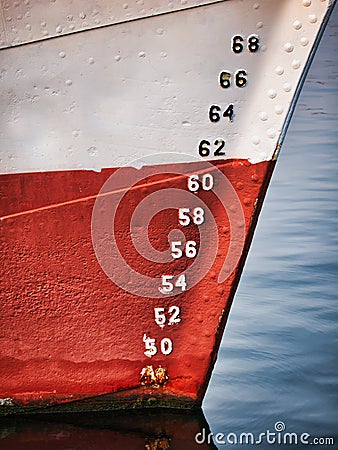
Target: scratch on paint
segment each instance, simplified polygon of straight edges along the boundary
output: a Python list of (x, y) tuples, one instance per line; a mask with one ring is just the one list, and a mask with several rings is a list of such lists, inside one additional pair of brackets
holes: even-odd
[[(101, 194), (97, 194), (68, 201), (49, 205), (29, 210), (27, 210), (7, 215), (0, 217), (0, 221), (2, 221), (26, 215), (32, 214), (38, 212), (45, 211), (73, 204), (90, 201), (100, 197), (104, 197), (115, 194), (123, 192), (131, 191), (149, 186), (153, 186), (158, 185), (177, 179), (182, 179), (189, 174), (185, 174), (159, 180), (130, 187), (118, 189), (113, 191), (106, 192)], [(205, 172), (210, 172), (210, 168), (198, 170), (194, 173), (201, 175)], [(224, 165), (222, 164), (218, 166), (214, 169), (216, 170)], [(170, 171), (167, 172), (170, 173)]]

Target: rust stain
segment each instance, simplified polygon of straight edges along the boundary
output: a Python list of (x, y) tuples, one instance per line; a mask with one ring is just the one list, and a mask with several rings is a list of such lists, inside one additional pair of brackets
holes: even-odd
[(145, 446), (146, 450), (166, 450), (170, 448), (170, 439), (167, 437), (161, 437), (157, 438), (147, 438)]
[(0, 398), (0, 406), (14, 406), (14, 404), (12, 398), (8, 397), (4, 398)]
[(164, 385), (169, 378), (167, 373), (167, 369), (163, 368), (161, 366), (155, 370), (155, 374), (156, 382), (160, 385)]
[(141, 374), (140, 383), (143, 385), (150, 385), (157, 381), (156, 380), (153, 368), (152, 366), (147, 366), (142, 369)]
[(164, 368), (160, 366), (154, 370), (152, 365), (143, 368), (141, 372), (141, 376), (140, 381), (141, 385), (148, 386), (152, 385), (152, 386), (156, 387), (163, 386), (168, 380), (169, 379), (167, 369)]

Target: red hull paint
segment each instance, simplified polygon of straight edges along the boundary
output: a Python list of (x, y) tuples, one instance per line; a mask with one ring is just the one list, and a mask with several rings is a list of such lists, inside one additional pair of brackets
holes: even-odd
[[(220, 285), (217, 279), (229, 247), (230, 237), (228, 216), (218, 199), (211, 192), (203, 192), (198, 195), (210, 208), (217, 224), (219, 239), (217, 257), (207, 275), (193, 288), (174, 297), (156, 298), (143, 298), (126, 292), (114, 284), (103, 271), (96, 258), (91, 237), (92, 211), (97, 194), (115, 169), (106, 169), (99, 173), (88, 171), (72, 171), (1, 175), (2, 204), (1, 221), (2, 234), (1, 251), (3, 256), (2, 305), (0, 328), (0, 396), (18, 405), (46, 405), (109, 393), (109, 402), (127, 399), (133, 400), (146, 395), (164, 402), (168, 398), (200, 404), (205, 392), (233, 297), (274, 163), (270, 161), (252, 165), (243, 159), (215, 163), (232, 185), (240, 199), (246, 223), (237, 223), (238, 227), (245, 229), (246, 242), (241, 259), (234, 272)], [(128, 230), (131, 216), (137, 204), (153, 192), (169, 187), (187, 190), (187, 175), (205, 170), (203, 163), (175, 164), (186, 176), (170, 176), (171, 166), (162, 167), (163, 171), (169, 173), (165, 181), (159, 177), (150, 177), (149, 167), (141, 170), (146, 179), (141, 186), (130, 191), (125, 195), (116, 217), (115, 228), (116, 240), (121, 252), (132, 267), (147, 275), (160, 280), (162, 274), (178, 274), (192, 263), (185, 258), (165, 264), (152, 264), (139, 255), (132, 244)], [(160, 251), (168, 248), (168, 232), (177, 227), (177, 210), (170, 209), (155, 216), (149, 226), (149, 238)], [(140, 386), (140, 370), (147, 365), (168, 369), (169, 381), (160, 388)], [(173, 341), (173, 352), (167, 356), (158, 353), (150, 359), (144, 354), (145, 348), (142, 338), (145, 333), (159, 341), (167, 336)], [(161, 329), (154, 321), (154, 307), (163, 307), (167, 310), (172, 304), (181, 308), (181, 323)], [(181, 231), (198, 242), (198, 231), (195, 225)], [(127, 181), (136, 169), (124, 168)]]

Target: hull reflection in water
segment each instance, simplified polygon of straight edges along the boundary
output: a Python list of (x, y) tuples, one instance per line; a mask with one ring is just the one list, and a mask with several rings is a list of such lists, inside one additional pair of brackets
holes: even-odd
[(140, 449), (153, 450), (191, 450), (196, 449), (205, 450), (216, 449), (213, 443), (197, 444), (194, 437), (204, 429), (208, 436), (209, 428), (202, 411), (181, 413), (161, 410), (153, 410), (124, 413), (114, 413), (108, 412), (61, 414), (39, 414), (28, 417), (18, 416), (2, 420), (0, 424), (0, 449), (5, 450), (57, 450), (61, 449), (84, 450), (102, 450), (121, 449), (136, 450)]

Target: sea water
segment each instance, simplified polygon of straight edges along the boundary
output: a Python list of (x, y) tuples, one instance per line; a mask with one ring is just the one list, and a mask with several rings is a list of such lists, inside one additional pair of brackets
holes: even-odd
[[(204, 412), (213, 433), (262, 433), (275, 430), (275, 423), (283, 422), (286, 431), (315, 436), (336, 436), (336, 446), (318, 446), (318, 448), (338, 448), (338, 203), (338, 43), (337, 39), (338, 21), (338, 7), (333, 13), (309, 72), (284, 143), (264, 204), (241, 281), (237, 291), (216, 364), (204, 403)], [(271, 444), (264, 443), (260, 448), (274, 448)], [(221, 442), (217, 447), (226, 448)]]

